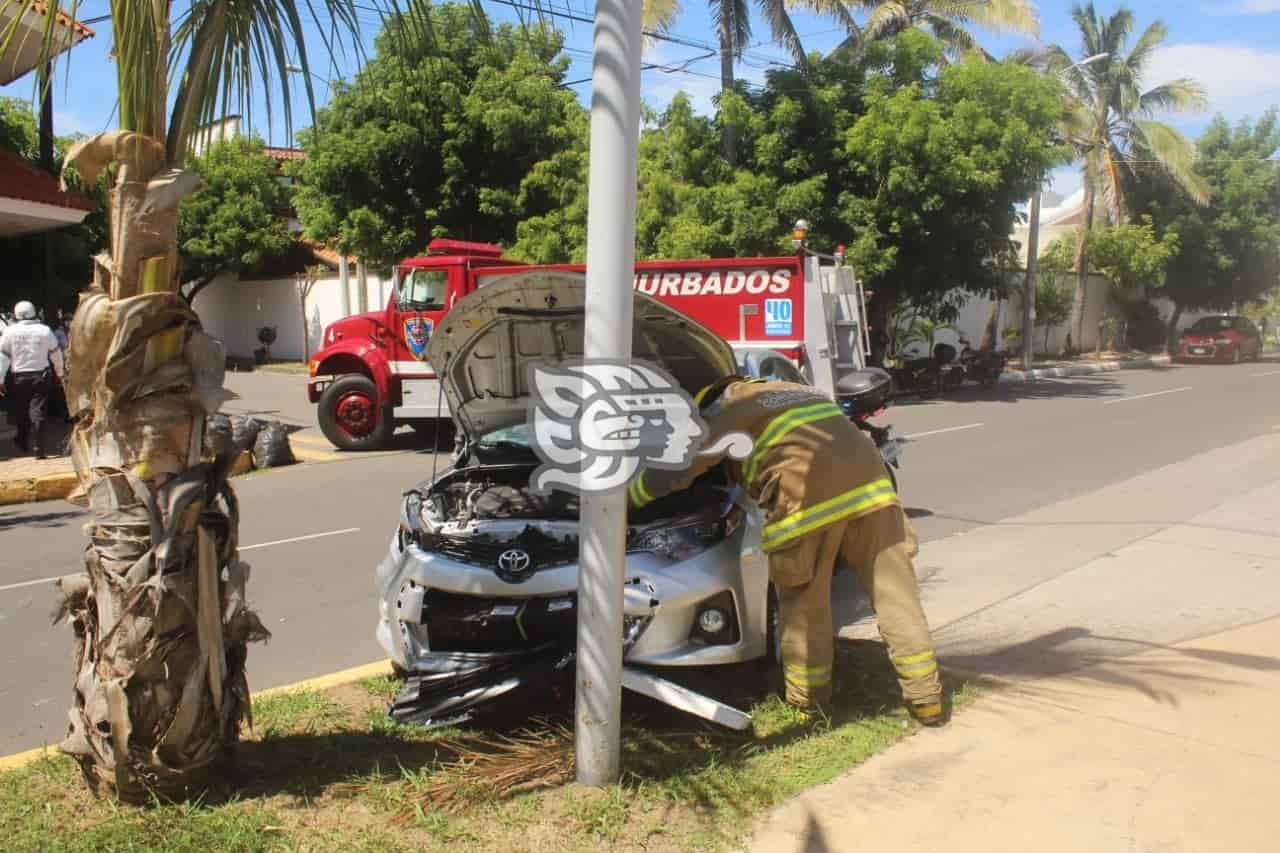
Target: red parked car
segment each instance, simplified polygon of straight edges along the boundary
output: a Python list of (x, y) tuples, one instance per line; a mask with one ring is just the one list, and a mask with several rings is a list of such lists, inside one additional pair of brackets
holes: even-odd
[(1177, 355), (1177, 361), (1208, 361), (1236, 363), (1245, 359), (1255, 360), (1260, 357), (1263, 345), (1260, 332), (1250, 320), (1244, 317), (1227, 315), (1202, 318), (1182, 333)]

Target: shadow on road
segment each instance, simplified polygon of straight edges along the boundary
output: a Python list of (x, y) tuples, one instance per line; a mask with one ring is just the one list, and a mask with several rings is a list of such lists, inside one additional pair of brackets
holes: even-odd
[[(1017, 680), (1037, 679), (1068, 674), (1087, 681), (1134, 690), (1157, 702), (1177, 707), (1177, 695), (1152, 685), (1154, 681), (1227, 685), (1239, 683), (1231, 675), (1231, 669), (1259, 672), (1280, 671), (1280, 657), (1160, 644), (1129, 638), (1098, 634), (1085, 627), (1074, 626), (1059, 629), (1034, 638), (986, 652), (964, 655), (942, 655), (943, 664), (966, 672), (987, 674)], [(937, 632), (940, 644), (945, 645), (946, 628)]]
[(54, 511), (31, 514), (14, 510), (0, 511), (0, 532), (18, 525), (50, 528), (67, 526), (72, 520), (79, 518), (85, 514), (82, 510), (71, 509), (64, 511)]
[(982, 389), (976, 386), (967, 386), (939, 397), (902, 396), (894, 398), (893, 405), (897, 407), (925, 406), (948, 402), (992, 402), (1015, 403), (1024, 400), (1037, 400), (1061, 398), (1102, 398), (1122, 395), (1124, 390), (1119, 382), (1109, 374), (1003, 384), (990, 389)]

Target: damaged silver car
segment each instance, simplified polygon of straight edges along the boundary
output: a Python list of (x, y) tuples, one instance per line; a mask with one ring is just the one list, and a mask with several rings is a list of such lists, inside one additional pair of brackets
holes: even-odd
[[(538, 271), (495, 282), (460, 301), (436, 330), (427, 355), (437, 368), (463, 443), (451, 467), (403, 495), (399, 527), (376, 573), (380, 611), (376, 638), (408, 680), (391, 707), (395, 718), (433, 726), (467, 719), (498, 700), (551, 684), (571, 685), (578, 574), (578, 497), (567, 492), (533, 493), (528, 480), (540, 461), (528, 444), (525, 424), (530, 405), (527, 372), (532, 365), (552, 366), (583, 357), (584, 285), (581, 275)], [(760, 516), (753, 503), (715, 467), (684, 492), (671, 495), (629, 515), (625, 572), (624, 685), (731, 725), (745, 724), (741, 715), (662, 679), (653, 669), (739, 663), (765, 656), (774, 647), (767, 561), (759, 546)], [(738, 369), (732, 347), (709, 330), (649, 296), (635, 294), (633, 358), (663, 368), (690, 393)]]

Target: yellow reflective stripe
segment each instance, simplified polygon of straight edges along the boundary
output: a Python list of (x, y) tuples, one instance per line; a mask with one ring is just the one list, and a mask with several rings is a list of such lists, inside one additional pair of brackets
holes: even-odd
[(795, 408), (783, 413), (771, 421), (756, 441), (750, 458), (744, 468), (744, 476), (747, 483), (753, 482), (760, 461), (765, 452), (792, 430), (802, 425), (835, 416), (845, 417), (843, 413), (834, 403), (825, 401)]
[(898, 499), (888, 478), (881, 478), (863, 486), (849, 491), (811, 507), (799, 510), (765, 527), (762, 536), (762, 548), (769, 550), (824, 525), (858, 512), (891, 504)]
[(917, 654), (895, 657), (892, 659), (895, 664), (912, 664), (934, 659), (936, 654), (931, 649)]
[(922, 717), (929, 718), (943, 714), (943, 705), (936, 703), (932, 704), (914, 706), (915, 715)]
[(831, 667), (827, 666), (803, 667), (787, 665), (784, 669), (784, 676), (786, 681), (799, 686), (821, 686), (831, 682)]
[(645, 472), (641, 471), (634, 480), (634, 485), (637, 494), (645, 505), (651, 502), (655, 499), (648, 491), (643, 483)]
[(787, 671), (805, 674), (821, 673), (830, 671), (832, 667), (825, 665), (805, 666), (789, 664), (785, 664), (785, 668)]
[(650, 503), (654, 500), (653, 496), (648, 492), (643, 483), (643, 478), (644, 472), (642, 471), (636, 477), (628, 487), (628, 496), (633, 506), (640, 508)]
[(918, 677), (927, 675), (937, 670), (937, 664), (935, 660), (921, 664), (907, 665), (895, 665), (895, 668), (900, 675), (904, 677)]

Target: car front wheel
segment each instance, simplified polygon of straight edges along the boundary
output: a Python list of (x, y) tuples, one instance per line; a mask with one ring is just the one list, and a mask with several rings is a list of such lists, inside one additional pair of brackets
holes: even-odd
[(390, 408), (379, 401), (376, 385), (366, 376), (353, 374), (340, 377), (331, 383), (322, 394), (319, 404), (318, 419), (322, 431), (330, 442), (340, 449), (357, 451), (372, 450), (384, 447), (395, 430)]

